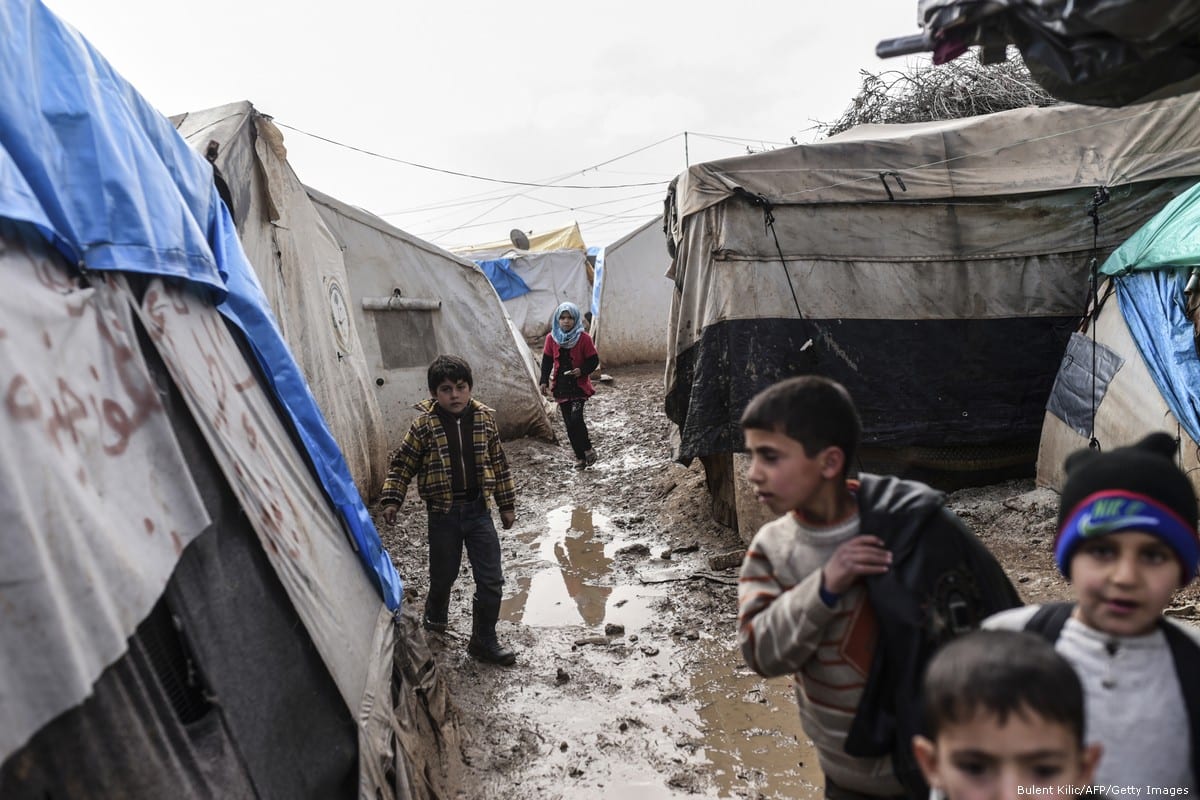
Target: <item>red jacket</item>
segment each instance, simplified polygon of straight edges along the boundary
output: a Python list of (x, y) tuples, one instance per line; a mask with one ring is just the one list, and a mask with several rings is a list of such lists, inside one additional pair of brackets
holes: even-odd
[[(589, 334), (582, 332), (575, 346), (564, 350), (555, 341), (552, 334), (547, 334), (543, 351), (540, 383), (551, 387), (552, 392), (557, 387), (559, 373), (567, 369), (577, 368), (581, 370), (580, 377), (576, 379), (577, 386), (568, 388), (561, 397), (558, 393), (554, 393), (555, 399), (561, 402), (572, 399), (589, 397), (596, 393), (589, 376), (599, 366), (599, 355)], [(570, 362), (569, 368), (563, 364), (563, 358)]]

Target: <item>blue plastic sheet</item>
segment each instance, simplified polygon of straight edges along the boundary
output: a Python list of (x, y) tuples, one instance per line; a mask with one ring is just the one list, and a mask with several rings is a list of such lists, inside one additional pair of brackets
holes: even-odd
[(497, 292), (499, 298), (503, 301), (524, 295), (531, 291), (528, 286), (512, 267), (512, 259), (503, 258), (476, 262), (485, 274)]
[(244, 333), (283, 408), (288, 412), (320, 481), (357, 545), (359, 556), (389, 609), (399, 608), (402, 584), (373, 524), (342, 455), (281, 334), (254, 273), (243, 252), (232, 221), (215, 188), (211, 166), (189, 146), (170, 124), (79, 35), (36, 0), (4, 0), (0, 9), (0, 145), (0, 216), (32, 224), (72, 263), (89, 270), (120, 270), (181, 278), (207, 288), (221, 312)]
[(1200, 416), (1195, 389), (1200, 386), (1200, 363), (1195, 346), (1195, 328), (1186, 312), (1184, 290), (1188, 272), (1176, 270), (1155, 270), (1144, 272), (1138, 271), (1116, 279), (1119, 306), (1131, 335), (1139, 350), (1156, 386), (1177, 419), (1193, 440), (1200, 440)]

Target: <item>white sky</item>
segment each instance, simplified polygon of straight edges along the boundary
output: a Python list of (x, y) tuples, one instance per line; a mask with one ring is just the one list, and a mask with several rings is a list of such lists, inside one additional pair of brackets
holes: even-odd
[[(82, 33), (157, 109), (169, 115), (247, 99), (282, 126), (292, 168), (306, 184), (379, 215), (412, 234), (447, 248), (505, 239), (511, 227), (539, 233), (578, 221), (587, 244), (602, 247), (659, 214), (667, 182), (692, 163), (818, 138), (813, 121), (831, 122), (841, 115), (861, 84), (860, 69), (879, 72), (904, 66), (873, 55), (878, 40), (917, 33), (917, 0), (758, 0), (754, 2), (611, 0), (585, 5), (540, 0), (428, 2), (225, 0), (183, 3), (178, 0), (44, 0), (47, 6)], [(653, 185), (580, 189), (514, 186), (457, 177), (401, 164), (316, 139), (298, 130), (388, 157), (461, 173), (538, 184), (554, 181), (574, 186)]]

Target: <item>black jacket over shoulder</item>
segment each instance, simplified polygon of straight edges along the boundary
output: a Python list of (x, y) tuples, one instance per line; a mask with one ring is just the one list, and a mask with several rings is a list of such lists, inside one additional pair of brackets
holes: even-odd
[(879, 639), (862, 697), (845, 744), (847, 754), (872, 758), (891, 753), (896, 775), (910, 796), (925, 799), (929, 793), (911, 751), (912, 735), (921, 732), (920, 689), (924, 669), (936, 650), (949, 639), (978, 628), (983, 619), (996, 612), (1023, 604), (997, 560), (951, 511), (945, 508), (945, 495), (921, 483), (892, 477), (863, 474), (858, 495), (861, 533), (879, 537), (894, 556), (890, 571), (866, 579), (868, 597), (879, 623)]

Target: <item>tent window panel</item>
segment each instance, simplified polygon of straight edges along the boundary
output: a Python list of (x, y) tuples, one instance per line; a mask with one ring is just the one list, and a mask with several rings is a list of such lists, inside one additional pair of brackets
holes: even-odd
[(439, 353), (434, 327), (434, 314), (429, 311), (386, 311), (375, 314), (377, 336), (384, 369), (398, 369), (427, 366)]
[[(1080, 435), (1086, 437), (1092, 436), (1093, 429), (1093, 409), (1098, 409), (1106, 393), (1109, 383), (1124, 363), (1124, 359), (1110, 348), (1076, 331), (1071, 336), (1048, 400), (1047, 409)], [(1095, 362), (1095, 376), (1093, 381), (1093, 358)]]
[(165, 600), (160, 598), (150, 613), (137, 629), (137, 636), (143, 645), (161, 686), (180, 722), (186, 725), (203, 718), (211, 708), (207, 691), (198, 672), (193, 655), (180, 633), (178, 620), (172, 613)]

